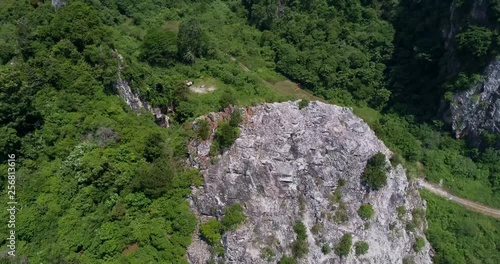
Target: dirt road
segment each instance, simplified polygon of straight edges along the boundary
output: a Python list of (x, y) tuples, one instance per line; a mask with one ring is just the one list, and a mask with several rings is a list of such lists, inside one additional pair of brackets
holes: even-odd
[(479, 203), (464, 199), (453, 195), (446, 191), (441, 187), (439, 185), (430, 183), (423, 180), (419, 180), (420, 186), (429, 191), (437, 195), (445, 198), (461, 205), (466, 208), (479, 213), (490, 216), (495, 218), (500, 219), (500, 209), (493, 208), (483, 205)]

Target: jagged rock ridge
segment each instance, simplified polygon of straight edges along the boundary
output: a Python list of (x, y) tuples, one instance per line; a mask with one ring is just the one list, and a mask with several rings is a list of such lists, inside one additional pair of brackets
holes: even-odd
[[(425, 210), (425, 204), (419, 196), (416, 183), (409, 183), (402, 166), (392, 167), (388, 162), (387, 186), (377, 191), (368, 191), (359, 181), (368, 159), (379, 151), (390, 157), (391, 153), (368, 126), (349, 109), (313, 101), (305, 108), (300, 110), (295, 102), (263, 104), (245, 110), (245, 120), (241, 127), (241, 134), (230, 149), (226, 151), (212, 164), (209, 154), (211, 139), (203, 142), (195, 140), (189, 146), (191, 157), (189, 161), (190, 165), (199, 167), (204, 177), (204, 186), (193, 190), (191, 201), (192, 209), (202, 221), (215, 217), (220, 218), (224, 207), (237, 202), (245, 208), (247, 219), (236, 231), (225, 232), (223, 239), (225, 253), (223, 260), (227, 263), (275, 263), (284, 255), (292, 256), (290, 245), (296, 238), (292, 227), (296, 221), (301, 221), (307, 226), (309, 254), (298, 263), (402, 263), (403, 258), (413, 258), (416, 263), (431, 263), (429, 243), (417, 254), (413, 248), (416, 237), (424, 236), (421, 230), (427, 227), (424, 218), (414, 231), (407, 231), (406, 226), (412, 219), (411, 210)], [(348, 257), (341, 259), (332, 252), (326, 255), (321, 252), (321, 247), (325, 244), (333, 248), (345, 233), (353, 234), (353, 243), (363, 240), (369, 243), (370, 249), (366, 255), (356, 257), (352, 248)], [(196, 234), (187, 254), (191, 263), (206, 263), (210, 258), (208, 247)], [(339, 209), (339, 203), (332, 202), (331, 195), (336, 188), (340, 189), (342, 203), (346, 205), (347, 223), (336, 223), (334, 215)], [(370, 203), (375, 210), (374, 217), (368, 221), (362, 220), (356, 211), (362, 203)], [(228, 117), (227, 113), (211, 113), (205, 117), (215, 127), (220, 120)], [(277, 255), (270, 261), (261, 258), (261, 254), (267, 246)], [(402, 217), (398, 217), (397, 206), (404, 206), (408, 212)], [(337, 186), (341, 178), (346, 181), (343, 187)], [(313, 234), (313, 226), (319, 227), (320, 232)]]

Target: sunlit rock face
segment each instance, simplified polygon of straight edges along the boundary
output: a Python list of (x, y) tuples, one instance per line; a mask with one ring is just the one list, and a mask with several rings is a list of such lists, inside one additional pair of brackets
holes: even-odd
[(475, 139), (479, 137), (483, 131), (491, 133), (500, 133), (500, 59), (495, 59), (486, 69), (484, 73), (484, 81), (477, 84), (470, 89), (466, 91), (459, 93), (453, 97), (450, 107), (451, 120), (453, 129), (457, 138), (469, 137)]
[[(297, 238), (292, 226), (298, 221), (302, 221), (307, 229), (308, 254), (297, 263), (402, 263), (404, 258), (412, 259), (417, 263), (431, 263), (430, 248), (427, 240), (424, 247), (418, 254), (414, 249), (415, 238), (424, 236), (422, 231), (427, 225), (424, 218), (420, 219), (414, 229), (407, 228), (407, 224), (412, 222), (412, 212), (425, 212), (425, 204), (419, 196), (416, 184), (408, 182), (405, 171), (400, 165), (392, 167), (387, 159), (387, 185), (378, 191), (369, 191), (361, 183), (361, 176), (369, 158), (380, 151), (388, 158), (393, 154), (376, 136), (367, 124), (353, 114), (351, 109), (311, 101), (306, 108), (299, 109), (297, 101), (262, 105), (243, 110), (244, 120), (240, 126), (241, 134), (232, 147), (217, 157), (209, 157), (211, 139), (204, 141), (195, 140), (190, 143), (190, 165), (200, 168), (204, 178), (204, 187), (195, 188), (190, 199), (192, 209), (202, 222), (212, 218), (220, 219), (226, 206), (239, 202), (244, 207), (247, 219), (237, 230), (225, 232), (221, 242), (225, 251), (224, 257), (217, 257), (227, 263), (276, 263), (283, 255), (292, 256), (291, 244)], [(196, 234), (188, 252), (190, 263), (206, 263), (211, 257), (208, 245)], [(353, 246), (348, 256), (341, 258), (333, 251), (325, 255), (321, 249), (326, 244), (333, 250), (344, 234), (352, 234)], [(370, 220), (363, 220), (358, 214), (359, 206), (365, 203), (370, 203), (376, 212)], [(214, 132), (219, 121), (228, 117), (229, 108), (225, 113), (213, 113), (201, 118), (208, 120)], [(358, 241), (366, 241), (369, 245), (368, 254), (356, 256), (354, 244)], [(398, 217), (397, 209), (400, 205), (406, 207), (406, 213)], [(270, 249), (276, 255), (268, 259), (262, 253)], [(335, 190), (340, 190), (340, 202), (332, 197)], [(339, 186), (339, 179), (345, 182), (344, 186)]]

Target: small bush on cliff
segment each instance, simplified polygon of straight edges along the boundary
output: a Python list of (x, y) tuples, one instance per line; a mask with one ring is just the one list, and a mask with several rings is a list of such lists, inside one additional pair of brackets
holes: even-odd
[(325, 255), (329, 254), (331, 251), (331, 249), (329, 245), (328, 244), (324, 244), (321, 249), (322, 253)]
[(358, 212), (359, 216), (365, 220), (369, 219), (373, 216), (374, 212), (374, 211), (373, 207), (369, 204), (362, 204), (358, 210)]
[(292, 253), (295, 258), (301, 258), (307, 255), (309, 251), (307, 241), (303, 240), (297, 240), (293, 242), (291, 246), (292, 248)]
[(359, 241), (355, 243), (355, 252), (356, 256), (358, 256), (363, 255), (367, 253), (369, 249), (369, 244), (367, 242), (363, 241)]
[(352, 235), (350, 234), (344, 234), (340, 241), (336, 246), (335, 249), (335, 253), (339, 256), (343, 257), (348, 255), (351, 249), (352, 245)]
[(198, 137), (202, 140), (206, 140), (209, 138), (210, 132), (210, 126), (208, 121), (203, 119), (198, 122), (198, 126), (197, 133)]
[(237, 204), (234, 204), (229, 207), (225, 208), (224, 213), (225, 211), (224, 216), (222, 220), (222, 226), (223, 224), (225, 230), (233, 230), (237, 228), (239, 224), (241, 224), (246, 218), (243, 208), (240, 204), (236, 203)]
[(300, 240), (306, 240), (307, 238), (307, 234), (305, 225), (300, 221), (298, 221), (294, 226), (294, 230), (297, 236), (297, 239)]
[(229, 122), (229, 125), (232, 127), (238, 127), (242, 120), (242, 113), (240, 109), (236, 108), (231, 114)]
[(301, 258), (308, 254), (308, 249), (309, 251), (307, 240), (307, 233), (305, 225), (301, 221), (297, 221), (293, 228), (297, 236), (297, 240), (293, 242), (291, 246), (293, 255), (295, 258)]
[(362, 180), (363, 184), (371, 189), (375, 190), (381, 188), (385, 186), (387, 182), (386, 170), (385, 169), (386, 164), (385, 159), (385, 155), (379, 152), (369, 159), (362, 176)]
[(292, 258), (287, 256), (283, 256), (278, 262), (278, 264), (297, 264), (296, 260)]
[(425, 241), (423, 237), (417, 237), (414, 245), (414, 249), (416, 252), (420, 252), (425, 246)]
[(200, 226), (200, 232), (203, 238), (211, 245), (217, 245), (221, 239), (221, 235), (223, 231), (223, 225), (218, 221), (214, 219), (208, 221)]
[(229, 148), (234, 142), (236, 140), (240, 133), (239, 128), (230, 126), (228, 122), (224, 121), (220, 123), (216, 133), (216, 138), (219, 144), (219, 146), (223, 149)]
[(299, 103), (299, 109), (302, 109), (308, 106), (310, 102), (308, 100), (302, 99)]

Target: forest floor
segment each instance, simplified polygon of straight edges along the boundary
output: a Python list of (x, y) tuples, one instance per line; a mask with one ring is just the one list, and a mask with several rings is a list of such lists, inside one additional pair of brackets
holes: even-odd
[(475, 202), (465, 199), (453, 195), (436, 184), (430, 183), (420, 179), (418, 184), (425, 189), (436, 195), (446, 198), (466, 208), (479, 213), (490, 216), (495, 218), (500, 219), (500, 209), (492, 208), (479, 203)]

